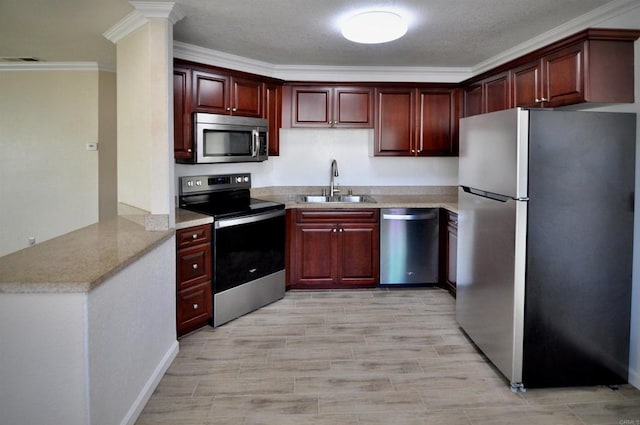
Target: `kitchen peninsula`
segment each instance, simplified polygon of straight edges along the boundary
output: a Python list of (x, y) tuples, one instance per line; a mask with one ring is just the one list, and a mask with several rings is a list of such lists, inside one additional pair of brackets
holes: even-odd
[(92, 423), (115, 423), (124, 417), (135, 418), (178, 351), (173, 313), (175, 309), (174, 280), (175, 273), (174, 264), (164, 261), (172, 256), (175, 243), (172, 231), (145, 231), (144, 226), (122, 216), (91, 225), (0, 258), (0, 334), (4, 335), (0, 349), (0, 409), (3, 423), (61, 423), (72, 425)]

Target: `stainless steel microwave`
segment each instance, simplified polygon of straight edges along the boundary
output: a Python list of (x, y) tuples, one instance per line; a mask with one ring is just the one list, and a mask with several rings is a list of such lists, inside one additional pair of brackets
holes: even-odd
[(268, 121), (264, 119), (248, 117), (231, 116), (205, 113), (194, 113), (194, 129), (193, 138), (194, 144), (193, 157), (188, 159), (179, 159), (178, 162), (193, 163), (219, 163), (242, 162), (260, 162), (268, 159)]

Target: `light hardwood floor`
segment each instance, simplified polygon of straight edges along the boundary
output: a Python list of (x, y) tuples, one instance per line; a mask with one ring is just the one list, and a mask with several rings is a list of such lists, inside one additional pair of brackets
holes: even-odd
[(439, 289), (288, 292), (284, 299), (216, 329), (208, 327), (180, 339), (180, 352), (135, 424), (210, 425), (494, 425), (506, 424), (533, 425), (583, 425), (587, 424), (640, 425), (640, 391), (627, 384), (615, 391), (603, 386), (593, 387), (529, 390), (525, 393), (513, 394), (501, 376), (463, 335), (456, 324), (454, 299), (445, 291)]

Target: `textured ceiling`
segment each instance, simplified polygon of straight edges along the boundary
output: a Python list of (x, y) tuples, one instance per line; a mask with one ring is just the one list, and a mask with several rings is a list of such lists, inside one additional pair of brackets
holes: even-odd
[[(174, 40), (278, 65), (425, 66), (465, 67), (474, 65), (605, 4), (611, 0), (259, 0), (175, 0), (187, 16), (174, 27)], [(48, 61), (96, 61), (104, 65), (115, 65), (115, 47), (100, 35), (134, 9), (126, 0), (0, 0), (0, 57), (33, 56)], [(337, 22), (342, 16), (372, 6), (401, 11), (410, 17), (409, 33), (402, 39), (380, 45), (362, 45), (349, 42), (341, 37)]]

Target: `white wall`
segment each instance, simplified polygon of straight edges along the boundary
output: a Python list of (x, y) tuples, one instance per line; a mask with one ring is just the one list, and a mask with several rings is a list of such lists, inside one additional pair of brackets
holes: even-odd
[(150, 18), (145, 24), (117, 42), (118, 81), (117, 85), (118, 147), (117, 159), (118, 177), (118, 201), (133, 206), (157, 216), (166, 216), (166, 229), (173, 221), (174, 209), (173, 201), (173, 129), (171, 115), (173, 100), (172, 83), (170, 78), (172, 65), (171, 44), (173, 25), (166, 19)]
[(117, 216), (117, 143), (116, 82), (116, 74), (111, 72), (99, 72), (99, 79), (100, 94), (99, 103), (99, 130), (98, 134), (99, 144), (99, 220), (105, 220)]
[(438, 157), (426, 158), (400, 157), (373, 157), (371, 153), (373, 148), (373, 129), (280, 129), (280, 156), (271, 157), (264, 163), (192, 165), (176, 164), (175, 176), (240, 172), (252, 172), (253, 187), (282, 186), (306, 186), (329, 185), (331, 159), (337, 159), (340, 175), (336, 180), (341, 186), (424, 185), (457, 185), (458, 167), (457, 158)]
[(91, 424), (125, 424), (134, 422), (169, 365), (177, 353), (176, 330), (175, 261), (166, 261), (175, 256), (175, 237), (173, 237), (89, 293), (87, 310), (88, 320), (88, 345), (90, 378), (89, 395)]
[(99, 71), (0, 71), (0, 142), (2, 150), (0, 159), (0, 256), (27, 247), (27, 238), (33, 236), (40, 242), (98, 221), (98, 151), (86, 151), (86, 143), (98, 143), (99, 85)]
[(0, 334), (3, 338), (0, 347), (0, 424), (51, 424), (84, 425), (89, 423), (87, 364), (88, 355), (85, 344), (86, 320), (85, 316), (87, 294), (0, 294)]

